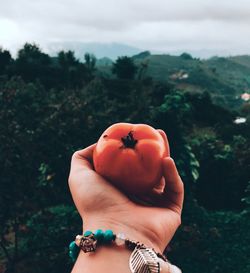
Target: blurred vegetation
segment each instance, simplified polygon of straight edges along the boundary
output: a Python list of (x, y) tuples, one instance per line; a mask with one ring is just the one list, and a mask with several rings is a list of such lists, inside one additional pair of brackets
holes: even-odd
[[(250, 251), (249, 217), (250, 191), (250, 141), (249, 104), (245, 103), (244, 108), (232, 111), (214, 103), (209, 92), (185, 92), (170, 81), (157, 81), (149, 76), (147, 62), (136, 63), (132, 58), (120, 57), (113, 65), (114, 75), (106, 74), (99, 70), (95, 56), (86, 53), (83, 63), (76, 59), (72, 51), (61, 51), (55, 58), (45, 54), (36, 44), (25, 44), (14, 60), (8, 50), (0, 49), (0, 164), (1, 168), (0, 197), (0, 272), (36, 273), (43, 272), (69, 272), (72, 265), (67, 255), (67, 248), (74, 235), (81, 232), (81, 223), (70, 196), (67, 181), (71, 156), (74, 151), (96, 142), (103, 130), (110, 125), (116, 122), (146, 123), (158, 128), (162, 128), (168, 135), (172, 156), (175, 160), (184, 182), (186, 191), (182, 225), (167, 250), (170, 259), (182, 268), (183, 272), (202, 273), (240, 272), (245, 273), (250, 271), (249, 255)], [(235, 125), (234, 118), (243, 114), (247, 117), (247, 122)], [(196, 62), (189, 54), (183, 53), (180, 58), (185, 62)], [(151, 54), (147, 52), (137, 56), (143, 59)], [(216, 89), (216, 81), (202, 84), (210, 84)], [(203, 81), (203, 78), (196, 78), (195, 81)]]

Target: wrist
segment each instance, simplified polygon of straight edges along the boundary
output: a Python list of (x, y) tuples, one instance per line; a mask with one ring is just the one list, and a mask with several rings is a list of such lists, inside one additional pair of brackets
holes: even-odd
[[(138, 229), (133, 229), (128, 226), (116, 221), (111, 220), (112, 218), (105, 219), (91, 218), (87, 218), (87, 223), (83, 228), (83, 233), (86, 239), (77, 244), (83, 251), (80, 251), (78, 258), (72, 272), (75, 273), (84, 273), (83, 268), (87, 268), (87, 272), (124, 272), (122, 273), (131, 272), (136, 272), (138, 271), (133, 271), (136, 267), (141, 266), (138, 262), (138, 254), (141, 250), (147, 253), (151, 251), (151, 255), (155, 255), (153, 267), (159, 266), (160, 271), (166, 273), (173, 272), (169, 269), (173, 266), (168, 262), (164, 256), (159, 253), (158, 247), (146, 233), (146, 235)], [(94, 240), (99, 243), (99, 239), (105, 243), (100, 245), (100, 247), (95, 247), (91, 250), (89, 250), (90, 243), (86, 240), (93, 240), (93, 247), (94, 245)], [(119, 233), (123, 233), (125, 237), (123, 239)], [(133, 264), (134, 269), (131, 269), (131, 260)], [(119, 242), (119, 238), (122, 238), (123, 243)], [(145, 264), (146, 265), (150, 260), (147, 258)], [(97, 234), (102, 234), (100, 238)], [(146, 254), (143, 259), (147, 257)], [(92, 239), (87, 239), (88, 238), (94, 238)], [(110, 237), (110, 232), (112, 236)], [(76, 241), (80, 239), (76, 239)], [(95, 251), (91, 252), (88, 251)]]
[(137, 242), (139, 242), (150, 248), (152, 248), (157, 252), (162, 252), (163, 250), (159, 245), (157, 241), (156, 235), (145, 228), (143, 229), (133, 226), (128, 223), (129, 224), (124, 224), (123, 222), (119, 222), (115, 220), (110, 217), (106, 218), (100, 218), (92, 217), (90, 218), (86, 217), (84, 218), (85, 220), (83, 226), (83, 233), (89, 230), (93, 232), (97, 230), (98, 229), (102, 229), (103, 231), (108, 230), (112, 230), (114, 234), (124, 234), (127, 239)]
[[(138, 251), (136, 247), (131, 255), (131, 248), (124, 245), (110, 244), (105, 244), (101, 246), (103, 247), (97, 249), (97, 251), (85, 253), (85, 251), (80, 251), (76, 262), (72, 271), (72, 273), (103, 272), (108, 272), (112, 273), (121, 272), (126, 273), (133, 272), (137, 272), (138, 266), (141, 266), (142, 260), (139, 263), (138, 258)], [(171, 273), (169, 272), (181, 273), (181, 271), (176, 267), (170, 264), (164, 257), (159, 257), (161, 258), (155, 261), (155, 265), (150, 258), (149, 260), (146, 254), (143, 259), (145, 263), (144, 266), (150, 266), (155, 269), (158, 267), (158, 270), (164, 273)], [(139, 245), (139, 249), (145, 249), (144, 247)], [(155, 256), (156, 260), (158, 258)], [(147, 251), (150, 251), (148, 248)], [(153, 254), (151, 251), (151, 255)]]

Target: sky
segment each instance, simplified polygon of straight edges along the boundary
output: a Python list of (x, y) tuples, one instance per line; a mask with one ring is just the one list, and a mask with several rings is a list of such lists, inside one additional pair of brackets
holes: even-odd
[(204, 53), (214, 55), (231, 55), (250, 54), (250, 0), (244, 0), (149, 0), (48, 0), (11, 0), (7, 1), (1, 0), (0, 19), (0, 46), (14, 51), (26, 42), (35, 42), (45, 49), (48, 44), (58, 42), (75, 42), (122, 43), (146, 50), (169, 53), (180, 52), (195, 52), (199, 55)]

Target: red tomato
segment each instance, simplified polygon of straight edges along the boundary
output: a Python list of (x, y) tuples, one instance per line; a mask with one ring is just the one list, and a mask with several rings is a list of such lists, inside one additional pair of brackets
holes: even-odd
[(167, 140), (163, 138), (159, 131), (148, 125), (144, 124), (116, 123), (105, 130), (98, 141), (94, 151), (93, 158), (94, 167), (97, 172), (119, 188), (127, 192), (136, 194), (140, 193), (144, 193), (152, 189), (156, 185), (158, 184), (162, 176), (162, 158), (169, 156), (169, 148)]

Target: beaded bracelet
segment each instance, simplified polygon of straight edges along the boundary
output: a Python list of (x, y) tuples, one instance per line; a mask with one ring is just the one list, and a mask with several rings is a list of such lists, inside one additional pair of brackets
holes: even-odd
[[(75, 241), (72, 241), (69, 246), (69, 255), (74, 263), (74, 261), (75, 261), (79, 252), (79, 247), (84, 253), (90, 252), (94, 252), (99, 244), (109, 244), (114, 241), (118, 246), (125, 244), (125, 245), (129, 250), (133, 250), (137, 247), (145, 248), (147, 247), (143, 244), (135, 241), (130, 240), (122, 233), (115, 235), (112, 230), (106, 230), (105, 232), (100, 229), (97, 229), (94, 233), (90, 231), (85, 231), (83, 235), (77, 235), (75, 239)], [(157, 256), (163, 260), (163, 261), (167, 261), (167, 259), (164, 255), (160, 253), (156, 253), (153, 248), (153, 250)]]
[(97, 245), (104, 244), (109, 244), (113, 241), (115, 240), (116, 236), (114, 235), (112, 230), (106, 230), (104, 233), (101, 229), (97, 229), (94, 233), (90, 231), (86, 231), (83, 235), (78, 235), (76, 236), (75, 241), (72, 241), (69, 246), (69, 255), (74, 263), (74, 261), (75, 261), (79, 252), (79, 248), (85, 253), (89, 252), (93, 252), (97, 249)]
[(69, 255), (73, 262), (75, 262), (80, 248), (84, 253), (90, 252), (94, 252), (99, 245), (108, 245), (114, 242), (118, 247), (124, 244), (126, 248), (132, 251), (129, 261), (129, 266), (132, 273), (141, 273), (145, 272), (158, 273), (160, 272), (160, 264), (159, 257), (163, 263), (166, 262), (164, 265), (168, 267), (167, 272), (182, 272), (180, 271), (171, 271), (178, 269), (178, 268), (170, 264), (166, 257), (162, 254), (157, 252), (152, 248), (148, 248), (143, 244), (139, 242), (133, 241), (129, 239), (122, 233), (114, 234), (112, 230), (108, 230), (104, 231), (98, 228), (95, 232), (85, 231), (83, 235), (77, 235), (74, 242), (73, 240), (69, 246)]

